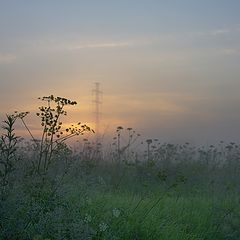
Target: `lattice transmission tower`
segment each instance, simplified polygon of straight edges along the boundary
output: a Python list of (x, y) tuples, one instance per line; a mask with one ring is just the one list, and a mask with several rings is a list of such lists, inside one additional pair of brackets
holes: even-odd
[(103, 94), (101, 90), (100, 89), (100, 83), (98, 82), (94, 82), (95, 86), (92, 92), (93, 94), (93, 102), (94, 110), (93, 112), (95, 124), (95, 129), (96, 142), (99, 142), (100, 140), (100, 128), (101, 114), (102, 96)]

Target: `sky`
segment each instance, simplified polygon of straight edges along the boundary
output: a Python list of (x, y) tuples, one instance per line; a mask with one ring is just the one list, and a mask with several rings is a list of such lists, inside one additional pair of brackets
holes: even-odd
[(41, 104), (37, 97), (52, 95), (61, 96), (77, 101), (78, 105), (68, 109), (68, 123), (82, 121), (94, 126), (92, 101), (93, 97), (92, 91), (95, 82), (99, 82), (102, 91), (101, 120), (102, 132), (107, 135), (118, 126), (131, 127), (147, 138), (158, 138), (162, 141), (188, 141), (206, 143), (225, 141), (239, 141), (240, 131), (240, 14), (240, 0), (234, 0), (130, 0), (41, 0), (0, 0), (0, 120), (4, 119), (5, 114), (15, 111), (31, 111), (26, 120), (34, 133), (39, 134), (40, 124), (36, 118), (35, 113)]

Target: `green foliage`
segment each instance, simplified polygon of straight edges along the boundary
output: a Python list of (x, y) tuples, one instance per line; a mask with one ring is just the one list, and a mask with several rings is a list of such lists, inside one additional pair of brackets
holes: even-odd
[[(62, 116), (66, 115), (65, 107), (69, 105), (75, 105), (77, 102), (51, 95), (47, 97), (39, 98), (46, 104), (40, 107), (38, 114), (42, 130), (41, 140), (35, 138), (28, 127), (25, 121), (28, 112), (18, 113), (8, 115), (2, 126), (3, 132), (0, 139), (0, 186), (1, 190), (0, 207), (0, 239), (32, 239), (38, 240), (87, 239), (97, 240), (110, 239), (120, 240), (135, 239), (210, 240), (214, 239), (223, 240), (239, 240), (240, 210), (239, 204), (240, 198), (239, 186), (240, 176), (240, 147), (234, 143), (224, 145), (195, 148), (188, 143), (182, 145), (166, 143), (161, 143), (156, 139), (149, 139), (141, 146), (146, 149), (145, 153), (135, 151), (134, 146), (140, 136), (131, 128), (118, 127), (111, 151), (103, 154), (103, 148), (100, 144), (96, 144), (85, 138), (82, 142), (82, 148), (77, 151), (72, 149), (65, 140), (93, 130), (81, 123), (64, 129)], [(14, 126), (17, 120), (21, 121), (33, 140), (29, 142), (21, 142), (14, 132)]]
[(2, 199), (6, 197), (6, 193), (10, 184), (10, 177), (15, 168), (15, 162), (17, 161), (18, 157), (16, 156), (17, 144), (19, 139), (14, 132), (14, 124), (16, 120), (19, 116), (15, 114), (16, 115), (8, 115), (6, 116), (6, 120), (3, 121), (4, 125), (3, 124), (2, 128), (5, 132), (1, 135), (0, 142), (0, 190)]

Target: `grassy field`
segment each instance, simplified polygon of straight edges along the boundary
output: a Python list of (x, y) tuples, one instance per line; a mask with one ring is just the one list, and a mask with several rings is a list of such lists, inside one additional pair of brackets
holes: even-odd
[[(86, 214), (90, 219), (89, 223), (97, 230), (100, 224), (104, 223), (107, 227), (105, 231), (99, 234), (104, 239), (238, 239), (239, 235), (238, 229), (239, 223), (239, 218), (234, 220), (232, 214), (239, 212), (238, 201), (233, 201), (232, 197), (218, 199), (214, 199), (210, 196), (202, 196), (200, 193), (193, 196), (180, 196), (180, 192), (174, 193), (168, 192), (168, 194), (157, 191), (147, 195), (133, 195), (132, 192), (122, 191), (110, 192), (104, 195), (99, 193), (91, 198), (91, 202), (82, 208), (78, 204), (75, 198), (76, 209), (81, 209), (81, 212)], [(69, 202), (73, 203), (72, 198)]]
[[(41, 117), (43, 136), (41, 140), (34, 139), (27, 141), (16, 136), (14, 128), (16, 120), (25, 124), (25, 118), (28, 113), (9, 115), (3, 124), (0, 143), (0, 239), (16, 240), (21, 239), (47, 240), (70, 239), (131, 239), (210, 240), (240, 240), (240, 146), (235, 143), (226, 144), (222, 142), (215, 146), (205, 146), (197, 147), (187, 143), (181, 144), (160, 143), (156, 140), (147, 139), (140, 150), (136, 151), (133, 144), (138, 137), (132, 129), (126, 128), (127, 146), (120, 146), (125, 129), (118, 127), (110, 149), (106, 149), (101, 145), (82, 138), (82, 146), (78, 149), (73, 149), (65, 143), (66, 139), (92, 130), (87, 126), (82, 125), (65, 129), (66, 133), (62, 133), (59, 115), (64, 114), (63, 107), (66, 103), (74, 106), (75, 102), (51, 96), (46, 99), (58, 104), (56, 116), (51, 115), (52, 108), (40, 108), (41, 114), (36, 114)], [(26, 124), (26, 129), (31, 133)]]
[[(42, 176), (35, 176), (29, 175), (21, 176), (20, 171), (17, 175), (18, 179), (8, 193), (7, 198), (1, 201), (1, 239), (140, 239), (239, 239), (240, 233), (240, 212), (238, 183), (229, 181), (228, 176), (223, 179), (218, 179), (214, 175), (215, 182), (204, 172), (199, 172), (198, 176), (190, 174), (187, 168), (188, 178), (179, 177), (177, 167), (173, 173), (167, 172), (165, 179), (157, 175), (157, 166), (149, 166), (144, 164), (132, 165), (109, 163), (88, 166), (85, 162), (72, 162), (66, 174), (62, 175), (58, 162), (49, 174)], [(181, 175), (183, 170), (181, 166)]]

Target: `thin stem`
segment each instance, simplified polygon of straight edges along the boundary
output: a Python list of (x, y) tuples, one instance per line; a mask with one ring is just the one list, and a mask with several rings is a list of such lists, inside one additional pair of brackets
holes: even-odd
[(44, 139), (44, 137), (46, 142), (46, 130), (45, 132), (46, 128), (46, 126), (45, 124), (41, 139), (40, 148), (40, 150), (39, 157), (37, 170), (39, 174), (40, 170), (42, 158), (43, 152)]
[(32, 134), (30, 130), (26, 124), (23, 118), (20, 118), (24, 126), (27, 130), (34, 142), (37, 143), (37, 141)]

